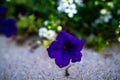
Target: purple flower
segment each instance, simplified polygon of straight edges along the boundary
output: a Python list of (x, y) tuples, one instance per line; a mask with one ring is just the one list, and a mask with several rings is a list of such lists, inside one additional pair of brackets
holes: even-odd
[(82, 54), (80, 51), (82, 50), (84, 43), (84, 41), (83, 40), (79, 40), (79, 39), (69, 34), (64, 31), (61, 31), (58, 35), (55, 41), (52, 42), (49, 48), (47, 48), (48, 54), (50, 58), (55, 58), (55, 61), (56, 65), (57, 65), (61, 68), (66, 66), (70, 63), (70, 59), (72, 63), (77, 62), (81, 60)]
[(6, 35), (6, 37), (10, 37), (15, 36), (13, 35), (17, 33), (17, 29), (15, 20), (13, 19), (8, 19), (6, 20), (1, 20), (0, 25), (0, 26), (2, 33)]
[(6, 14), (7, 10), (7, 8), (1, 5), (0, 6), (0, 17), (2, 17)]

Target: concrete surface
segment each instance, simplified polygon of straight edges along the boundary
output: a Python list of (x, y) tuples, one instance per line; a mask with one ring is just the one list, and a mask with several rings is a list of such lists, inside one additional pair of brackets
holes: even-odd
[(70, 65), (64, 68), (59, 68), (55, 65), (54, 60), (49, 58), (47, 54), (47, 52), (45, 48), (41, 46), (42, 47), (37, 48), (34, 52), (30, 52), (30, 49), (27, 43), (23, 46), (17, 46), (14, 41), (11, 41), (5, 37), (1, 35), (0, 38), (0, 80), (120, 80), (120, 46), (119, 44), (115, 45), (112, 45), (110, 48), (106, 49), (102, 55), (98, 53), (91, 49), (88, 49), (84, 48), (82, 52), (83, 52), (83, 56), (81, 62), (78, 62), (74, 64), (70, 64)]

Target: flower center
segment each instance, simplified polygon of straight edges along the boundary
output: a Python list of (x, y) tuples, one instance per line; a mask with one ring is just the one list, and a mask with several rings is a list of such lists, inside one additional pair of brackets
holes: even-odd
[(10, 23), (9, 23), (6, 25), (10, 28), (12, 28), (12, 24)]
[(64, 48), (62, 49), (67, 50), (67, 47), (65, 46), (62, 47)]

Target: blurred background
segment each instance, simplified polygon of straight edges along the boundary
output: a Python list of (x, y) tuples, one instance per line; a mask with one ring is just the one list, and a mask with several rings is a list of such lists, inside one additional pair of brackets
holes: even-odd
[[(16, 23), (15, 24), (17, 28), (17, 32), (15, 36), (18, 37), (18, 36), (26, 39), (31, 36), (34, 35), (38, 35), (38, 36), (43, 38), (43, 43), (47, 44), (47, 41), (51, 42), (53, 38), (58, 33), (62, 30), (64, 30), (81, 39), (84, 39), (87, 47), (91, 47), (98, 51), (101, 50), (110, 44), (116, 42), (114, 43), (119, 43), (120, 41), (120, 0), (0, 0), (0, 5), (6, 9), (4, 17), (6, 19), (14, 19)], [(3, 34), (2, 29), (1, 29), (0, 33)], [(3, 14), (0, 18), (3, 19)], [(48, 30), (48, 33), (44, 33), (47, 32)]]
[[(0, 80), (120, 80), (120, 0), (0, 0)], [(61, 30), (63, 30), (75, 36), (76, 37), (85, 41), (85, 48), (81, 51), (83, 56), (80, 62), (76, 62), (75, 64), (71, 63), (66, 67), (61, 69), (55, 63), (54, 59), (48, 58), (48, 53), (45, 47), (48, 47), (52, 41), (54, 41), (57, 35)], [(97, 54), (101, 52), (103, 54)], [(52, 51), (55, 52), (57, 51)]]

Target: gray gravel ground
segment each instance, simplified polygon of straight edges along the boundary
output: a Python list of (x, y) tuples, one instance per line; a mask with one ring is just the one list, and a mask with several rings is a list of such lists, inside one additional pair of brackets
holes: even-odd
[[(99, 54), (93, 50), (89, 49), (85, 49), (81, 52), (83, 52), (83, 56), (81, 62), (78, 62), (67, 67), (70, 67), (68, 68), (66, 67), (61, 69), (62, 68), (59, 68), (55, 65), (54, 60), (53, 60), (48, 57), (46, 49), (41, 46), (32, 53), (31, 54), (30, 49), (28, 45), (26, 44), (23, 46), (17, 46), (14, 41), (11, 41), (7, 39), (3, 36), (0, 36), (0, 80), (120, 80), (120, 44), (114, 45), (104, 51), (104, 56)], [(66, 74), (67, 73), (70, 75), (66, 76), (65, 76)], [(66, 68), (67, 68), (67, 72), (66, 73)], [(104, 58), (105, 57), (107, 58)]]

